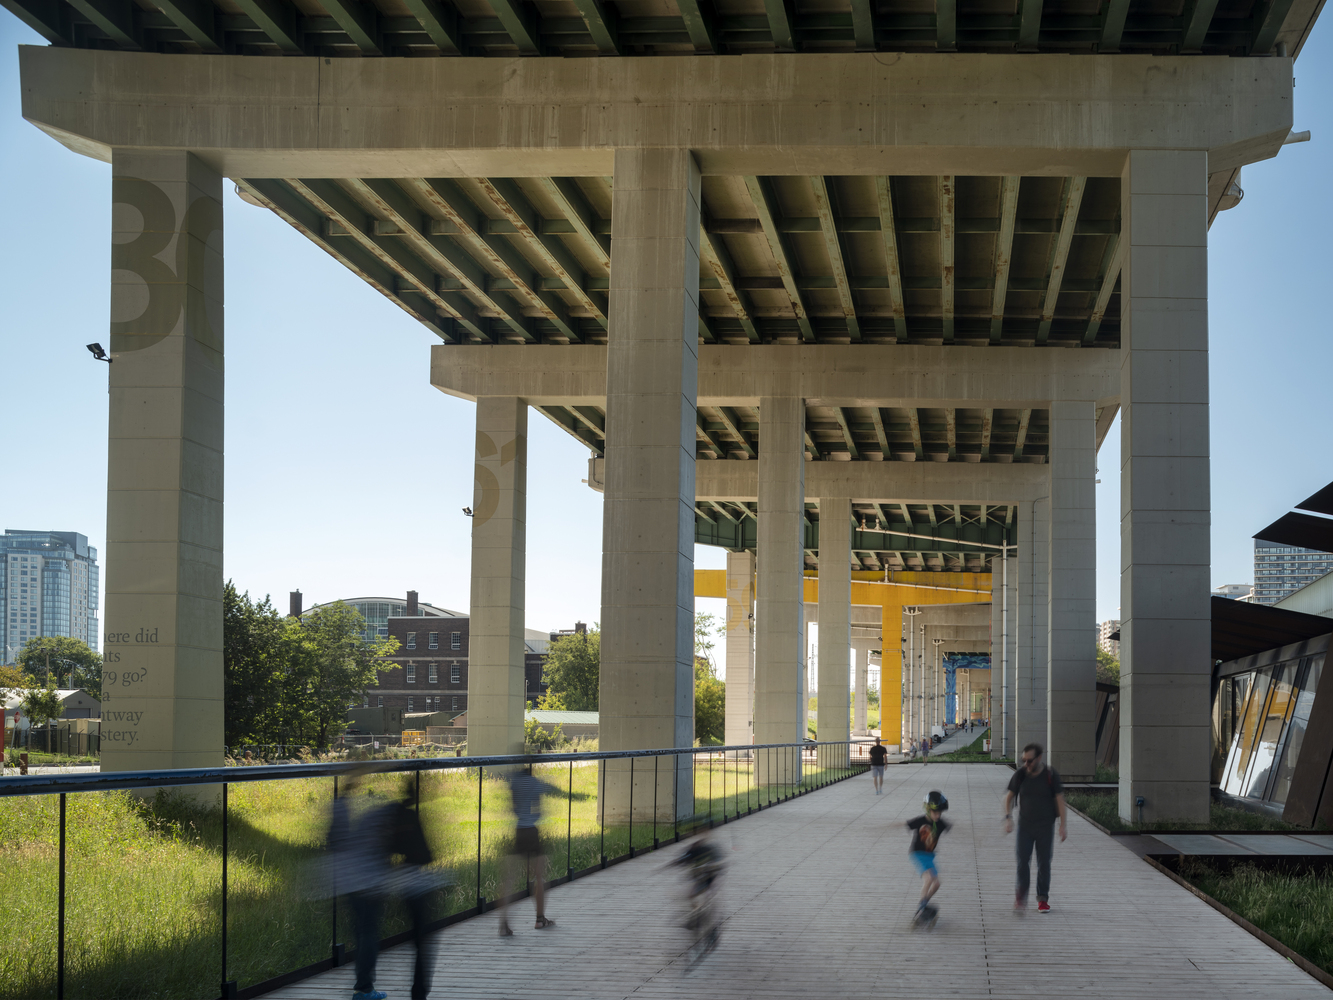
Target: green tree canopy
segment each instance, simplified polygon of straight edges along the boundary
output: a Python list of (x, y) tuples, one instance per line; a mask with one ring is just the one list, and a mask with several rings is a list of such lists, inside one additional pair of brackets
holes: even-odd
[(393, 655), (400, 643), (392, 638), (364, 640), (365, 620), (355, 609), (340, 601), (316, 608), (302, 619), (298, 678), (304, 685), (301, 699), (301, 731), (305, 740), (324, 747), (347, 727), (346, 716), (348, 706), (360, 703), (369, 688), (378, 684), (379, 659)]
[(298, 739), (299, 687), (296, 677), (303, 646), (299, 622), (279, 615), (267, 596), (261, 601), (252, 600), (248, 593), (240, 594), (229, 580), (224, 587), (224, 662), (225, 736), (227, 745), (235, 746), (245, 742), (278, 743)]
[(82, 688), (100, 699), (102, 687), (102, 657), (80, 639), (63, 636), (39, 636), (27, 641), (16, 658), (16, 663), (30, 674), (41, 679), (43, 683), (54, 681), (57, 688)]
[(0, 695), (12, 691), (23, 691), (35, 686), (35, 679), (17, 667), (13, 666), (0, 665)]
[(33, 687), (28, 690), (21, 704), (21, 708), (33, 727), (40, 728), (52, 720), (60, 717), (63, 712), (63, 705), (58, 695), (54, 681), (49, 681), (45, 687)]
[(550, 643), (543, 671), (543, 680), (548, 689), (539, 702), (541, 708), (551, 710), (582, 711), (597, 711), (599, 703), (600, 655), (600, 630), (595, 624), (586, 632), (561, 636)]
[(706, 659), (696, 656), (694, 663), (694, 690), (695, 738), (703, 745), (723, 743), (725, 735), (725, 683), (718, 678), (712, 666)]
[(1120, 664), (1118, 659), (1114, 657), (1099, 645), (1096, 649), (1097, 666), (1096, 671), (1096, 678), (1098, 682), (1120, 686)]

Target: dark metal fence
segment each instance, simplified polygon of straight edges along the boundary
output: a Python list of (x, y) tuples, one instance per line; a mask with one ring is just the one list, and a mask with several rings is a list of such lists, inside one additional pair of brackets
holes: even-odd
[[(433, 914), (432, 930), (490, 911), (499, 904), (497, 880), (482, 871), (496, 872), (501, 845), (496, 829), (513, 823), (485, 817), (507, 811), (507, 791), (501, 780), (518, 765), (542, 767), (545, 777), (561, 776), (567, 788), (565, 816), (547, 816), (543, 837), (548, 849), (547, 886), (558, 885), (678, 841), (695, 826), (724, 824), (865, 771), (864, 759), (851, 756), (849, 743), (807, 743), (477, 757), (447, 756), (386, 760), (149, 771), (0, 777), (0, 797), (58, 795), (59, 811), (54, 996), (64, 1000), (67, 990), (66, 920), (67, 799), (90, 793), (126, 790), (160, 793), (205, 786), (220, 826), (219, 919), (214, 957), (221, 974), (219, 994), (194, 986), (191, 999), (255, 997), (352, 960), (353, 935), (336, 897), (290, 903), (302, 925), (324, 923), (324, 957), (274, 968), (274, 955), (261, 962), (237, 953), (235, 907), (229, 914), (229, 863), (252, 864), (253, 854), (242, 855), (232, 841), (236, 832), (253, 836), (250, 817), (236, 812), (236, 787), (265, 782), (304, 782), (301, 803), (307, 810), (316, 798), (310, 779), (331, 779), (331, 802), (347, 792), (347, 779), (415, 781), (417, 809), (431, 797), (431, 780), (457, 804), (462, 786), (475, 774), (475, 806), (466, 806), (476, 820), (475, 843), (462, 856), (456, 839), (462, 821), (450, 823), (451, 848), (444, 853), (459, 882)], [(629, 782), (629, 805), (624, 822), (607, 822), (605, 789), (609, 770)], [(652, 808), (634, 810), (635, 773), (645, 786), (651, 768)], [(269, 918), (270, 905), (258, 912), (248, 894), (241, 902), (251, 907), (242, 931)], [(506, 897), (511, 902), (530, 895), (533, 872), (527, 871), (526, 885)], [(410, 939), (410, 930), (387, 935), (384, 948)], [(564, 858), (550, 830), (562, 818)], [(658, 792), (666, 785), (671, 789), (669, 808)], [(580, 828), (575, 830), (575, 802), (579, 802)], [(588, 799), (596, 800), (596, 817), (590, 815)], [(595, 766), (595, 795), (579, 789), (591, 788)], [(155, 995), (187, 995), (167, 989)], [(121, 912), (120, 920), (133, 920), (133, 913)], [(691, 788), (688, 802), (679, 793)]]

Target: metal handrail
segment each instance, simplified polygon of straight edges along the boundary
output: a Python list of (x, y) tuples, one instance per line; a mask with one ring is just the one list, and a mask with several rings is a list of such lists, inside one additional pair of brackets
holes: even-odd
[(370, 771), (424, 771), (633, 758), (747, 752), (756, 750), (800, 747), (841, 746), (874, 742), (868, 738), (843, 741), (736, 745), (617, 751), (419, 758), (298, 764), (260, 764), (224, 767), (0, 777), (0, 796), (53, 794), (273, 780), (287, 778), (331, 777)]
[[(636, 750), (422, 758), (394, 758), (381, 760), (245, 766), (8, 777), (0, 778), (0, 796), (59, 795), (58, 901), (56, 963), (56, 997), (64, 1000), (66, 983), (66, 795), (90, 792), (221, 784), (221, 999), (253, 997), (345, 963), (350, 956), (339, 939), (337, 894), (330, 901), (331, 926), (330, 958), (241, 989), (229, 976), (228, 934), (229, 785), (236, 783), (324, 777), (333, 777), (333, 797), (338, 798), (338, 777), (351, 774), (416, 772), (419, 796), (421, 771), (477, 770), (477, 904), (428, 923), (431, 931), (492, 910), (502, 900), (486, 898), (482, 884), (483, 783), (487, 771), (528, 764), (569, 764), (566, 874), (548, 881), (552, 887), (681, 840), (680, 815), (674, 803), (677, 782), (672, 782), (674, 820), (664, 823), (660, 838), (657, 796), (661, 757), (723, 757), (721, 820), (716, 819), (712, 768), (709, 773), (707, 825), (723, 824), (864, 772), (865, 766), (850, 754), (853, 745), (873, 742), (869, 739), (733, 745)], [(600, 845), (593, 866), (576, 872), (572, 866), (572, 831), (573, 777), (574, 763), (630, 759), (630, 803), (627, 854), (607, 856), (605, 802), (599, 819)], [(725, 766), (728, 754), (737, 760), (764, 751), (781, 750), (794, 757), (795, 779), (768, 784), (767, 802), (761, 795), (750, 805), (751, 791), (759, 792), (759, 784), (747, 785), (743, 810), (738, 783), (728, 793)], [(651, 842), (642, 847), (634, 846), (633, 767), (638, 758), (654, 759), (654, 791)], [(805, 752), (829, 746), (846, 748), (848, 754), (808, 787), (804, 769)], [(526, 897), (531, 890), (530, 873), (528, 887), (509, 895), (510, 900)], [(382, 947), (403, 942), (406, 933), (383, 940)], [(600, 799), (606, 770), (602, 767), (598, 778)], [(735, 796), (734, 811), (728, 816), (729, 799)]]

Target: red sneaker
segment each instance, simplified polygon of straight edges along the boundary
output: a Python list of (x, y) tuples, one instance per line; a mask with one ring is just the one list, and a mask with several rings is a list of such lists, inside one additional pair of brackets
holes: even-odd
[(1048, 912), (1052, 909), (1051, 908), (1048, 902), (1044, 900), (1040, 900), (1038, 903), (1037, 909), (1039, 913)]

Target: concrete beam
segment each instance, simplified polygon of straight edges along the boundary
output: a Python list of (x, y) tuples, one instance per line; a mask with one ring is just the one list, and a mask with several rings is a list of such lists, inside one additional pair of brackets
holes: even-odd
[(1131, 149), (1170, 147), (1207, 153), (1209, 173), (1275, 156), (1292, 125), (1292, 62), (1286, 58), (1004, 55), (1000, 54), (754, 54), (718, 59), (340, 59), (170, 55), (22, 46), (20, 52), (24, 117), (78, 152), (109, 161), (112, 148), (190, 149), (230, 177), (610, 176), (616, 148), (690, 148), (707, 175), (818, 175), (836, 162), (840, 174), (1116, 176)]
[[(1120, 389), (1119, 354), (1108, 350), (1036, 350), (1026, 347), (943, 347), (866, 344), (801, 346), (775, 345), (738, 347), (700, 345), (698, 406), (758, 406), (762, 397), (790, 391), (816, 405), (851, 406), (966, 408), (1043, 408), (1056, 399), (1096, 400), (1103, 407), (1117, 406)], [(431, 354), (431, 384), (447, 394), (470, 400), (489, 395), (518, 395), (533, 405), (600, 405), (605, 401), (606, 347), (594, 345), (544, 345), (525, 354), (519, 348), (482, 345), (436, 345)]]

